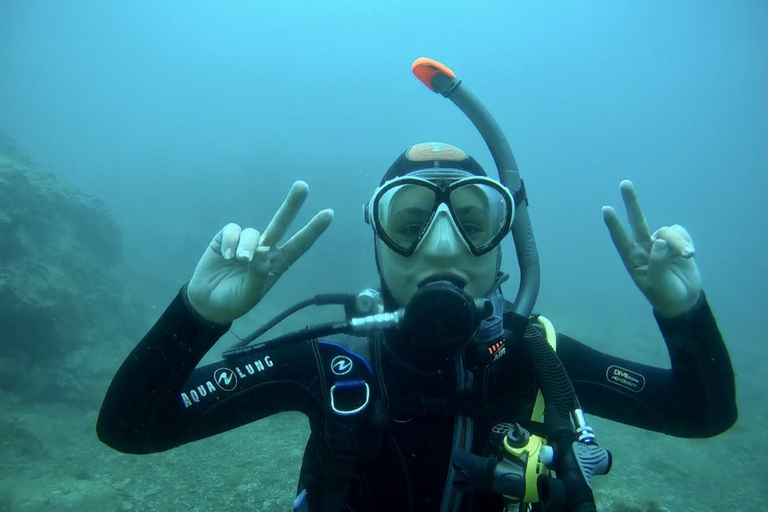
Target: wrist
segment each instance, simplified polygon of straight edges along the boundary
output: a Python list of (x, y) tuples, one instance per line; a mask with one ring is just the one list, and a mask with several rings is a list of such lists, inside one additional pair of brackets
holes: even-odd
[(189, 283), (186, 283), (183, 288), (182, 293), (186, 307), (200, 323), (215, 326), (226, 326), (232, 323), (230, 320), (219, 318), (209, 312), (194, 299), (194, 294), (190, 294), (189, 289)]
[(686, 316), (698, 308), (704, 299), (703, 291), (700, 290), (685, 301), (674, 305), (669, 305), (663, 308), (654, 306), (654, 314), (659, 318), (665, 320), (670, 320)]

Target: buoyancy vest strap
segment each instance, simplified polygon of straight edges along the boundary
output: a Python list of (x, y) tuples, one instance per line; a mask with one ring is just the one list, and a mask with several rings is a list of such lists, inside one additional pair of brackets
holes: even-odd
[[(474, 435), (474, 422), (471, 417), (459, 414), (454, 417), (454, 430), (452, 452), (460, 450), (465, 451), (471, 451)], [(457, 512), (461, 509), (462, 503), (463, 492), (458, 489), (455, 482), (456, 478), (456, 469), (450, 461), (440, 509), (441, 512)], [(467, 391), (473, 389), (473, 374), (465, 368), (463, 363), (462, 358), (456, 358), (456, 373), (457, 377), (456, 390), (458, 392)]]
[[(360, 350), (360, 343), (354, 344), (356, 340), (347, 340), (313, 342), (320, 382), (326, 406), (321, 426), (317, 433), (316, 458), (312, 472), (305, 484), (305, 488), (298, 496), (295, 505), (296, 512), (340, 512), (344, 510), (351, 485), (358, 469), (359, 462), (371, 448), (370, 443), (375, 442), (369, 435), (371, 411), (370, 403), (379, 400), (372, 367), (380, 366), (375, 355)], [(368, 370), (359, 375), (333, 373), (333, 359), (337, 358), (321, 354), (321, 350), (338, 351), (338, 356), (346, 359), (345, 369), (362, 367)]]

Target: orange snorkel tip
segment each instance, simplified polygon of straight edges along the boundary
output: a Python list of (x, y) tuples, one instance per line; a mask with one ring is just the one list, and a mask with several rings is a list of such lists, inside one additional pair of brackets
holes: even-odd
[(414, 61), (411, 68), (414, 75), (427, 87), (434, 92), (442, 93), (442, 91), (436, 89), (433, 80), (436, 76), (443, 75), (452, 82), (455, 77), (455, 73), (449, 68), (443, 64), (435, 60), (424, 57), (420, 57)]

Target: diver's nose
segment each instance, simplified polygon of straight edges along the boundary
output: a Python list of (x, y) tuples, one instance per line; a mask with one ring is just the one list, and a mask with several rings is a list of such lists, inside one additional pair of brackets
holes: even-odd
[(428, 230), (423, 240), (421, 250), (426, 257), (449, 258), (453, 256), (459, 255), (464, 248), (464, 244), (460, 234), (446, 205), (443, 204), (438, 207), (431, 225)]

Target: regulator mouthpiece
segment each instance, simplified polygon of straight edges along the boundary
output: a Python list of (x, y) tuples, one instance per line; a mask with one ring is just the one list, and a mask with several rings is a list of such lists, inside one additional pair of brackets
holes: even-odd
[(453, 276), (437, 276), (421, 282), (411, 301), (405, 309), (403, 327), (412, 342), (418, 347), (435, 351), (437, 355), (459, 355), (474, 336), (483, 320), (493, 314), (493, 304), (487, 299), (474, 299), (464, 291), (465, 281)]

